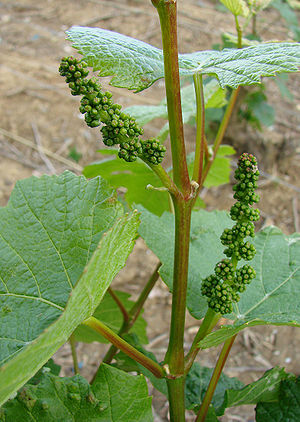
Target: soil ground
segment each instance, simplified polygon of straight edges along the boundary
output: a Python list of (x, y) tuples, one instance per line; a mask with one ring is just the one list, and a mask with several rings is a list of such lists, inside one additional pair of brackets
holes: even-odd
[[(158, 19), (150, 1), (134, 0), (107, 1), (103, 0), (20, 0), (0, 1), (0, 108), (0, 205), (5, 206), (15, 182), (20, 179), (34, 175), (60, 173), (67, 168), (78, 174), (85, 165), (99, 158), (96, 152), (100, 145), (98, 131), (86, 127), (78, 110), (78, 98), (71, 97), (65, 84), (57, 70), (61, 56), (75, 53), (65, 38), (65, 30), (73, 25), (96, 26), (120, 32), (160, 47), (161, 43)], [(299, 135), (300, 131), (299, 111), (300, 107), (299, 77), (292, 75), (288, 81), (288, 87), (294, 95), (294, 102), (283, 100), (274, 81), (268, 81), (266, 90), (269, 101), (276, 109), (276, 121), (274, 125), (260, 133), (236, 118), (232, 127), (226, 134), (226, 142), (234, 146), (239, 154), (245, 150), (257, 154), (261, 169), (265, 172), (260, 183), (262, 225), (276, 224), (287, 234), (299, 231), (300, 155)], [(239, 377), (245, 382), (250, 382), (262, 375), (265, 370), (276, 365), (284, 366), (289, 371), (300, 374), (300, 330), (288, 327), (260, 327), (256, 329), (246, 330), (238, 336), (225, 369), (226, 374)], [(233, 18), (216, 7), (216, 1), (202, 0), (183, 0), (179, 2), (179, 52), (190, 52), (209, 48), (220, 41), (221, 33), (232, 30)], [(171, 296), (161, 280), (151, 294), (146, 306), (145, 317), (148, 322), (149, 347), (162, 360), (167, 343)], [(127, 265), (114, 282), (113, 286), (129, 292), (135, 297), (151, 273), (157, 260), (140, 239)], [(264, 40), (276, 39), (285, 40), (292, 37), (276, 10), (269, 9), (258, 17), (258, 30)], [(158, 81), (151, 89), (139, 94), (112, 88), (115, 97), (124, 106), (136, 104), (157, 104), (164, 96), (164, 84)], [(98, 344), (87, 345), (79, 344), (78, 351), (83, 374), (88, 378), (105, 352), (106, 347)], [(202, 192), (208, 209), (229, 209), (233, 202), (230, 185)], [(254, 421), (254, 412), (251, 406), (229, 410), (221, 421)], [(72, 375), (72, 363), (69, 346), (65, 345), (56, 355), (56, 361), (64, 366), (63, 375)], [(168, 408), (164, 398), (154, 392), (154, 411), (156, 421), (166, 421)], [(203, 365), (214, 366), (219, 348), (202, 352), (200, 361)], [(187, 315), (186, 344), (187, 350), (199, 323)], [(190, 127), (187, 131), (187, 148), (192, 151), (195, 129)], [(162, 124), (159, 120), (146, 128), (147, 135), (155, 135)], [(83, 155), (78, 164), (70, 159), (69, 155), (72, 148)], [(191, 415), (187, 415), (187, 421), (194, 419)]]

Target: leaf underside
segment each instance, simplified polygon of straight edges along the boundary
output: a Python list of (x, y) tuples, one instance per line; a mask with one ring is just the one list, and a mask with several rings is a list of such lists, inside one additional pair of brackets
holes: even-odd
[[(90, 67), (95, 71), (99, 71), (99, 76), (112, 76), (111, 85), (137, 91), (141, 91), (147, 88), (159, 79), (164, 77), (164, 66), (162, 50), (143, 42), (121, 34), (103, 29), (75, 26), (67, 31), (68, 38), (79, 52)], [(236, 88), (240, 85), (250, 85), (260, 83), (263, 76), (273, 76), (278, 73), (285, 72), (296, 72), (300, 64), (300, 45), (296, 43), (273, 43), (261, 44), (240, 49), (226, 49), (222, 51), (204, 51), (179, 55), (179, 71), (181, 76), (191, 76), (196, 73), (214, 75), (218, 80), (222, 89), (226, 86)]]

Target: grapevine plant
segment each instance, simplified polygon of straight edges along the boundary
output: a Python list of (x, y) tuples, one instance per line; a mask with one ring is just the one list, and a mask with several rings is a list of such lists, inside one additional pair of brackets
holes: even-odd
[[(218, 421), (227, 408), (245, 404), (256, 405), (256, 421), (300, 421), (300, 380), (278, 367), (269, 370), (259, 379), (248, 385), (221, 373), (237, 334), (247, 327), (273, 324), (299, 327), (300, 323), (298, 298), (300, 291), (300, 234), (286, 236), (277, 227), (266, 227), (255, 234), (255, 223), (259, 218), (257, 187), (259, 172), (256, 158), (248, 151), (240, 155), (235, 172), (234, 201), (229, 214), (223, 211), (204, 211), (199, 196), (202, 188), (228, 182), (230, 169), (228, 156), (233, 154), (232, 148), (221, 144), (241, 86), (261, 83), (261, 77), (297, 71), (300, 61), (300, 44), (273, 42), (242, 48), (242, 31), (238, 21), (248, 7), (244, 0), (221, 0), (234, 16), (238, 35), (238, 48), (219, 51), (201, 51), (190, 54), (178, 54), (176, 21), (177, 5), (175, 0), (151, 0), (160, 18), (163, 50), (120, 34), (97, 28), (73, 27), (67, 31), (68, 38), (83, 57), (63, 57), (58, 70), (74, 96), (79, 96), (78, 105), (87, 125), (100, 132), (110, 158), (91, 164), (84, 169), (84, 177), (66, 171), (61, 175), (34, 177), (18, 182), (6, 207), (0, 209), (0, 243), (1, 247), (0, 292), (1, 333), (0, 338), (0, 421), (78, 421), (151, 422), (153, 417), (146, 379), (168, 398), (170, 422), (184, 422), (186, 408), (195, 412), (195, 421)], [(160, 136), (145, 138), (142, 123), (114, 101), (111, 92), (103, 90), (99, 77), (112, 76), (110, 84), (139, 92), (151, 86), (157, 79), (165, 78), (166, 101), (160, 105), (167, 115), (172, 165), (169, 169), (163, 162), (167, 151)], [(146, 349), (147, 339), (142, 309), (160, 275), (173, 295), (168, 349), (162, 362)], [(160, 260), (134, 303), (125, 292), (113, 290), (111, 283), (126, 261), (139, 235)], [(106, 355), (88, 381), (81, 376), (76, 354), (76, 345), (78, 341), (110, 343)], [(194, 154), (186, 155), (183, 125), (185, 117), (192, 113), (181, 108), (185, 80), (192, 78), (194, 83), (197, 127)], [(59, 377), (60, 369), (50, 357), (66, 342), (70, 343), (75, 373), (74, 377)], [(210, 107), (215, 108), (217, 104), (227, 109), (212, 145), (208, 145), (205, 129), (205, 117)], [(199, 328), (188, 350), (184, 349), (184, 337), (186, 308), (198, 322)], [(214, 369), (201, 366), (201, 350), (223, 344)], [(125, 186), (128, 190), (124, 198), (117, 195), (113, 187)], [(231, 89), (230, 97), (226, 97), (225, 86)], [(90, 78), (89, 68), (99, 74)]]

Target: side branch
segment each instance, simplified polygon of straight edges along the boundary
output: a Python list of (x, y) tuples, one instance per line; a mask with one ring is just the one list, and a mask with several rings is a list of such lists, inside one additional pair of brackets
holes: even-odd
[(133, 359), (142, 365), (150, 371), (158, 378), (163, 378), (165, 375), (164, 371), (160, 365), (140, 352), (124, 340), (109, 328), (102, 323), (94, 317), (90, 317), (81, 324), (83, 324), (91, 328), (99, 333), (109, 341)]

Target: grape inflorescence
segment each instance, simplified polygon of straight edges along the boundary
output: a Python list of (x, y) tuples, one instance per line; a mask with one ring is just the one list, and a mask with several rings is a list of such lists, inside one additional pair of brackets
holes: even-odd
[(111, 92), (103, 92), (101, 85), (96, 78), (87, 78), (89, 73), (86, 63), (73, 57), (66, 57), (61, 60), (59, 70), (60, 74), (65, 77), (70, 89), (72, 95), (82, 95), (81, 104), (79, 109), (81, 113), (85, 115), (85, 121), (87, 125), (93, 128), (101, 126), (101, 130), (103, 143), (107, 146), (119, 145), (118, 156), (128, 162), (133, 162), (139, 157), (148, 163), (154, 165), (160, 164), (164, 157), (166, 149), (157, 139), (142, 140), (140, 138), (143, 133), (143, 129), (138, 124), (134, 118), (123, 112), (121, 105), (113, 103)]
[(223, 251), (227, 257), (218, 263), (215, 267), (214, 274), (204, 279), (202, 283), (202, 294), (208, 298), (208, 306), (216, 312), (222, 314), (232, 313), (233, 303), (238, 302), (240, 298), (239, 293), (245, 292), (246, 287), (256, 275), (254, 269), (249, 265), (245, 265), (238, 269), (236, 269), (238, 261), (242, 259), (249, 261), (252, 260), (256, 252), (255, 247), (248, 241), (244, 240), (249, 237), (254, 237), (255, 231), (253, 222), (259, 220), (259, 210), (250, 207), (259, 201), (259, 197), (255, 192), (259, 175), (256, 158), (251, 154), (245, 153), (240, 156), (237, 169), (235, 172), (236, 184), (233, 188), (234, 192), (234, 197), (237, 201), (231, 208), (230, 213), (231, 219), (237, 223), (230, 229), (225, 229), (220, 238), (222, 244), (227, 248)]

